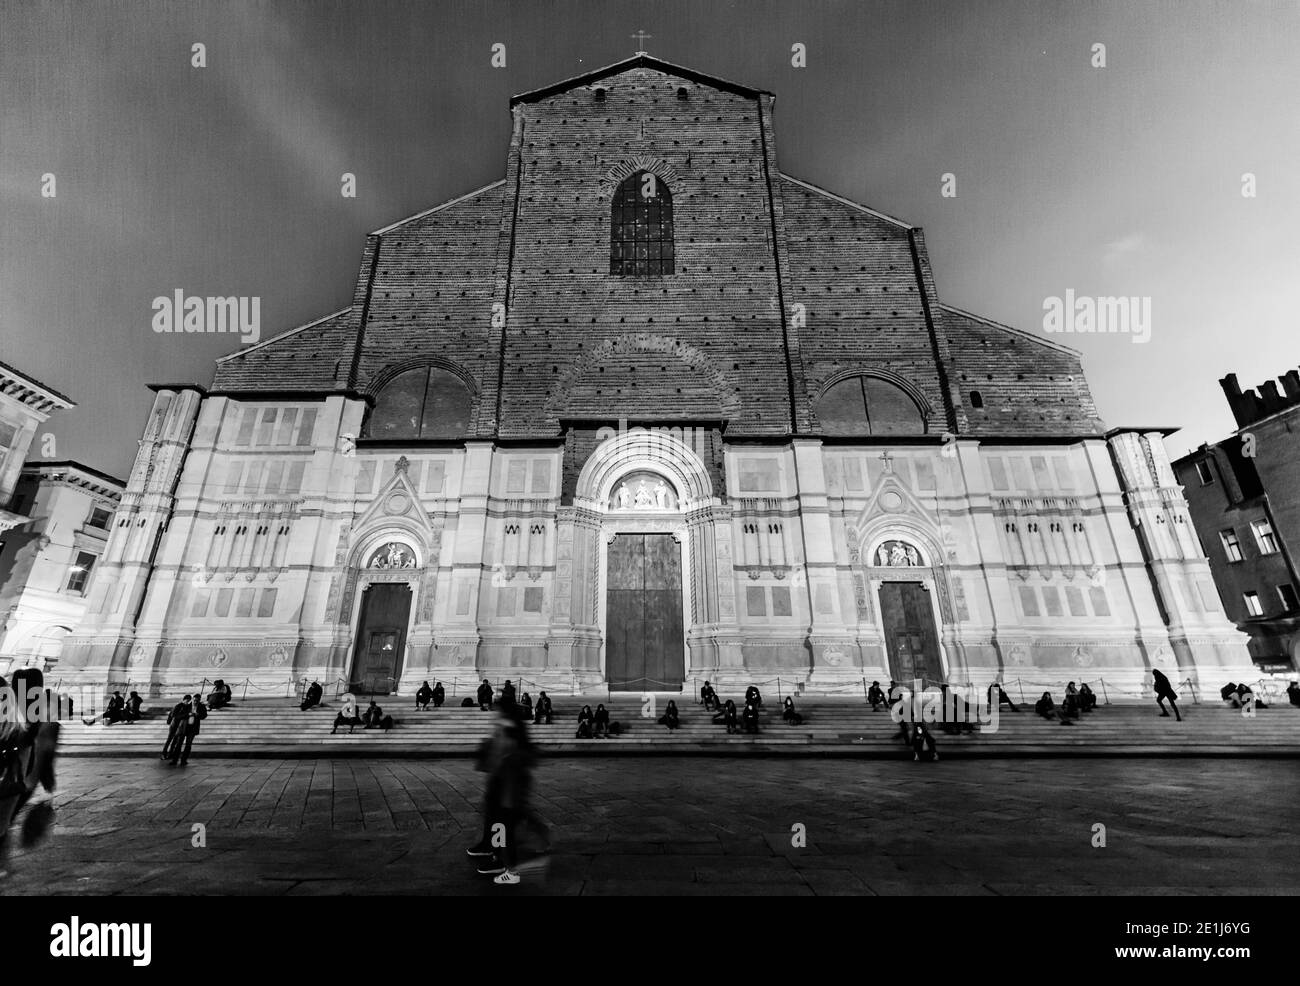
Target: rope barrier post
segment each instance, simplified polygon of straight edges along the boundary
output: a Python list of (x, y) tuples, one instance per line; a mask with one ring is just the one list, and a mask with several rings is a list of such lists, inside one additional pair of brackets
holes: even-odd
[(1103, 689), (1104, 702), (1106, 705), (1110, 705), (1107, 692), (1104, 677), (1099, 679), (1099, 683), (1100, 683)]
[(1020, 703), (1025, 705), (1025, 701), (1023, 691), (1023, 684), (1020, 679), (1016, 679), (1017, 686), (1020, 697)]

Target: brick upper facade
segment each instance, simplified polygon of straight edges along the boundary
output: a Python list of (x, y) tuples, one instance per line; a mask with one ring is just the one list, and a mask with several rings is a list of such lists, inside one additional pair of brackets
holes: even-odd
[[(897, 382), (926, 410), (930, 430), (990, 438), (1099, 436), (1103, 432), (1075, 351), (939, 304), (921, 230), (783, 174), (777, 168), (771, 94), (718, 80), (641, 55), (584, 77), (513, 99), (513, 132), (505, 179), (368, 236), (351, 308), (219, 361), (215, 390), (379, 391), (398, 371), (429, 362), (457, 372), (475, 398), (469, 438), (559, 440), (568, 422), (632, 419), (718, 423), (729, 439), (819, 435), (815, 401), (834, 382), (863, 371)], [(653, 173), (672, 193), (676, 261), (673, 275), (633, 277), (610, 274), (611, 199), (620, 179), (639, 170)]]

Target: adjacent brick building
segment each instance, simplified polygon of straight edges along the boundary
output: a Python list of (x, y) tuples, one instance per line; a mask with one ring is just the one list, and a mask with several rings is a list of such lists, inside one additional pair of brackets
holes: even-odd
[(1297, 649), (1300, 645), (1300, 584), (1294, 551), (1300, 546), (1300, 435), (1300, 373), (1293, 369), (1280, 378), (1283, 390), (1279, 391), (1277, 381), (1268, 381), (1255, 390), (1243, 392), (1234, 373), (1220, 380), (1238, 428), (1225, 440), (1198, 448), (1174, 462), (1175, 473), (1185, 489), (1193, 520), (1212, 569), (1227, 616), (1250, 636), (1250, 652), (1255, 661), (1270, 672), (1297, 669)]
[(217, 673), (271, 685), (302, 674), (383, 691), (434, 679), (523, 678), (529, 688), (690, 689), (707, 677), (728, 689), (777, 677), (818, 690), (861, 689), (864, 679), (1022, 680), (1029, 689), (1083, 679), (1136, 689), (1155, 665), (1177, 680), (1249, 667), (1243, 636), (1225, 620), (1156, 429), (1105, 429), (1074, 350), (940, 303), (921, 229), (780, 172), (771, 94), (641, 56), (511, 100), (514, 127), (503, 179), (369, 236), (350, 307), (219, 360), (212, 385), (161, 384), (81, 628), (64, 648), (64, 664), (98, 680), (123, 676), (177, 687)]

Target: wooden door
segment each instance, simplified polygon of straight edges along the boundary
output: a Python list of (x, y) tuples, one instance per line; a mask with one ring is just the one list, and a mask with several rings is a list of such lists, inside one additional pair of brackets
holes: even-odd
[(402, 660), (411, 600), (410, 586), (406, 583), (373, 583), (364, 591), (355, 646), (354, 662), (349, 688), (356, 693), (386, 694), (395, 691), (402, 672)]
[(606, 672), (611, 691), (677, 691), (684, 677), (681, 552), (679, 544), (668, 534), (619, 534), (609, 546), (607, 557)]
[(930, 596), (921, 582), (891, 582), (882, 583), (880, 592), (881, 608), (891, 675), (899, 684), (910, 688), (913, 679), (922, 679), (926, 685), (942, 683), (942, 673)]

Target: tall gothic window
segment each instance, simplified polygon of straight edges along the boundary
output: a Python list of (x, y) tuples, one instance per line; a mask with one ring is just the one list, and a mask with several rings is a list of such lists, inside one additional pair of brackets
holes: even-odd
[(367, 426), (367, 436), (373, 439), (409, 439), (456, 438), (465, 436), (469, 431), (472, 396), (465, 384), (452, 372), (438, 367), (423, 366), (400, 373), (385, 385), (378, 395)]
[(874, 435), (889, 434), (902, 435), (925, 434), (928, 428), (925, 416), (911, 396), (895, 384), (880, 378), (868, 376), (856, 376), (838, 382), (828, 389), (818, 402), (817, 413), (824, 432), (831, 435)]
[(638, 171), (622, 181), (614, 194), (612, 208), (610, 273), (617, 275), (661, 275), (674, 273), (674, 249), (671, 193), (666, 183), (650, 172)]

